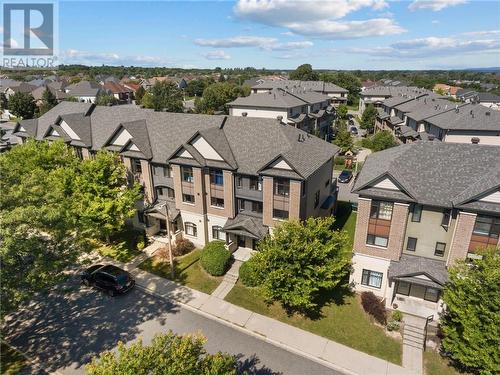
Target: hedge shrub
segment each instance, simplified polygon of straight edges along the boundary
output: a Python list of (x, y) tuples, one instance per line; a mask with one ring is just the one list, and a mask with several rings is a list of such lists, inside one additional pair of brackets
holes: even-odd
[(220, 276), (224, 274), (227, 270), (230, 263), (231, 253), (224, 246), (224, 241), (212, 241), (206, 245), (202, 251), (201, 255), (200, 260), (202, 266), (206, 272), (213, 276)]
[(184, 238), (179, 238), (181, 239), (176, 240), (176, 243), (172, 250), (174, 256), (181, 256), (186, 254), (192, 251), (195, 247), (193, 243), (189, 240)]
[(251, 259), (242, 264), (239, 270), (239, 277), (242, 283), (246, 286), (251, 287), (255, 287), (261, 284), (261, 278), (256, 267), (255, 262), (252, 261), (253, 258), (249, 258)]
[(378, 298), (374, 293), (370, 292), (363, 292), (361, 295), (361, 302), (363, 307), (366, 312), (374, 317), (377, 322), (384, 325), (387, 323), (387, 316), (385, 307), (381, 299)]

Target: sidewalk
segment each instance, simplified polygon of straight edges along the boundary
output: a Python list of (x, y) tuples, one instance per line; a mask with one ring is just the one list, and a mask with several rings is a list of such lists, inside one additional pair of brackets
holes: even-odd
[(135, 265), (123, 263), (108, 259), (108, 261), (128, 270), (136, 278), (136, 285), (161, 298), (176, 301), (184, 307), (239, 330), (287, 350), (303, 356), (329, 367), (349, 374), (394, 375), (422, 375), (421, 371), (405, 368), (337, 343), (333, 341), (234, 305), (220, 299), (178, 284), (169, 280), (138, 269)]

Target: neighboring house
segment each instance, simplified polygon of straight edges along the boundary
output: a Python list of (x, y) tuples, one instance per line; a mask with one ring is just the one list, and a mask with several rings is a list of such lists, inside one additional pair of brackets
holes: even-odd
[(39, 105), (40, 105), (42, 101), (43, 95), (46, 89), (50, 89), (48, 90), (55, 96), (57, 101), (61, 101), (67, 99), (69, 96), (66, 92), (61, 90), (57, 90), (48, 85), (46, 86), (40, 86), (34, 89), (31, 93), (35, 100), (38, 106)]
[(464, 89), (458, 91), (457, 96), (458, 99), (464, 102), (471, 103), (479, 103), (484, 106), (490, 108), (494, 110), (500, 110), (500, 96), (487, 92), (478, 92), (474, 90), (470, 89)]
[(12, 146), (17, 144), (21, 142), (21, 139), (14, 135), (13, 134), (16, 124), (15, 122), (0, 122), (0, 153), (10, 149)]
[(417, 97), (426, 94), (432, 94), (432, 91), (415, 87), (401, 86), (375, 86), (364, 90), (360, 93), (359, 108), (359, 112), (363, 113), (365, 109), (368, 104), (373, 104), (377, 108), (382, 107), (382, 102), (387, 99), (398, 96), (411, 98)]
[(143, 79), (139, 82), (143, 88), (147, 90), (151, 89), (156, 83), (161, 82), (171, 82), (175, 83), (178, 88), (181, 89), (185, 89), (187, 86), (187, 82), (184, 78), (172, 77), (153, 77), (149, 79)]
[(107, 93), (112, 95), (121, 102), (130, 102), (133, 98), (134, 91), (130, 88), (117, 82), (109, 80), (103, 84), (103, 88)]
[(31, 85), (25, 82), (21, 82), (17, 85), (10, 85), (5, 88), (4, 93), (8, 100), (10, 96), (20, 92), (23, 93), (30, 93), (38, 86)]
[(480, 85), (481, 89), (486, 90), (484, 91), (489, 91), (494, 90), (498, 88), (498, 86), (497, 84), (487, 83), (481, 83)]
[(348, 90), (340, 87), (332, 83), (321, 81), (308, 81), (288, 80), (276, 81), (265, 81), (254, 86), (252, 86), (252, 94), (266, 93), (275, 89), (281, 89), (291, 93), (292, 94), (295, 92), (312, 91), (330, 96), (333, 105), (345, 104), (347, 101)]
[(88, 103), (95, 103), (98, 94), (103, 91), (102, 87), (98, 84), (92, 82), (86, 81), (82, 81), (65, 87), (65, 91), (69, 96), (77, 99), (78, 101)]
[(339, 148), (318, 138), (272, 119), (159, 112), (126, 106), (97, 106), (87, 103), (62, 102), (37, 119), (20, 121), (13, 134), (24, 139), (52, 140), (63, 139), (82, 158), (87, 158), (100, 149), (107, 149), (120, 155), (126, 167), (131, 181), (138, 181), (144, 188), (144, 202), (138, 202), (138, 213), (132, 224), (145, 229), (148, 235), (171, 233), (174, 239), (184, 237), (201, 247), (213, 239), (225, 240), (230, 251), (240, 247), (255, 249), (256, 243), (271, 231), (282, 220), (332, 215), (336, 200), (336, 183), (332, 178), (333, 160)]
[(437, 93), (443, 92), (445, 95), (450, 96), (456, 99), (457, 91), (463, 88), (456, 86), (452, 86), (445, 84), (435, 84), (433, 91)]
[(243, 116), (264, 118), (279, 119), (285, 123), (310, 133), (314, 133), (323, 138), (330, 132), (331, 127), (334, 117), (333, 113), (334, 109), (331, 105), (331, 98), (327, 95), (311, 91), (302, 91), (295, 89), (294, 93), (283, 89), (277, 88), (264, 93), (255, 94), (245, 97), (240, 97), (233, 101), (227, 104), (229, 108), (229, 114), (233, 116)]
[(353, 192), (359, 194), (351, 282), (357, 291), (370, 291), (384, 299), (387, 308), (397, 309), (403, 312), (424, 317), (433, 315), (436, 319), (443, 308), (442, 291), (448, 279), (448, 269), (456, 260), (478, 257), (477, 248), (499, 245), (500, 230), (500, 147), (438, 142), (434, 141), (407, 144), (369, 155), (353, 187)]

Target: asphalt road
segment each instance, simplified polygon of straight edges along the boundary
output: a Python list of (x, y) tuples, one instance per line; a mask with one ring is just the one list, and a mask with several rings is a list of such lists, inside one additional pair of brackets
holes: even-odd
[(127, 342), (141, 337), (146, 344), (156, 334), (170, 329), (178, 333), (189, 333), (200, 332), (207, 337), (206, 349), (210, 352), (224, 351), (237, 355), (239, 371), (246, 371), (250, 374), (318, 374), (341, 374), (315, 362), (294, 354), (198, 314), (150, 295), (136, 288), (127, 295), (112, 298), (89, 288), (80, 288), (74, 285), (72, 291), (54, 292), (38, 299), (26, 306), (18, 312), (7, 317), (3, 329), (3, 337), (10, 343), (38, 362), (49, 371), (57, 371), (63, 374), (85, 374), (84, 366), (96, 353), (114, 348), (119, 340)]

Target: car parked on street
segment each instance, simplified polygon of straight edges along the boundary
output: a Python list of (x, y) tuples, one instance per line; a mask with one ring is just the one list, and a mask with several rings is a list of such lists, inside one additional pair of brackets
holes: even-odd
[(344, 169), (341, 173), (338, 178), (338, 181), (341, 183), (348, 183), (352, 178), (352, 171), (350, 170)]
[(355, 126), (351, 126), (353, 127), (350, 127), (350, 133), (354, 135), (358, 135), (358, 130)]
[(108, 295), (113, 296), (125, 293), (134, 287), (135, 281), (128, 272), (114, 265), (105, 265), (97, 264), (99, 265), (94, 265), (85, 270), (81, 275), (81, 280), (84, 285), (93, 286), (106, 292)]

